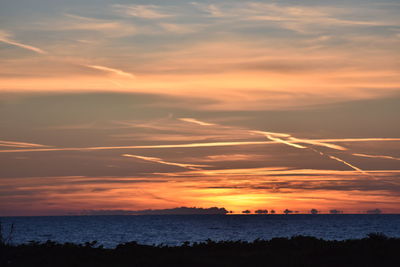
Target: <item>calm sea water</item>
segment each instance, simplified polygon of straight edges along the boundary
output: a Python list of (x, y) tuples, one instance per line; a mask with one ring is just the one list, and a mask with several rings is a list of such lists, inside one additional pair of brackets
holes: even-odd
[(203, 241), (207, 239), (217, 240), (243, 240), (252, 241), (257, 238), (264, 239), (270, 239), (274, 237), (290, 237), (294, 235), (308, 235), (331, 240), (334, 239), (338, 240), (354, 238), (361, 238), (372, 232), (381, 232), (392, 237), (400, 237), (400, 215), (227, 215), (174, 215), (164, 216), (151, 215), (147, 216), (67, 216), (45, 217), (9, 217), (1, 218), (3, 229), (7, 230), (12, 222), (15, 226), (13, 237), (13, 243), (23, 243), (31, 240), (42, 241), (51, 240), (64, 243), (65, 242), (82, 243), (95, 240), (107, 247), (114, 247), (121, 242), (136, 241), (142, 244), (160, 244), (177, 245), (185, 241), (196, 242)]

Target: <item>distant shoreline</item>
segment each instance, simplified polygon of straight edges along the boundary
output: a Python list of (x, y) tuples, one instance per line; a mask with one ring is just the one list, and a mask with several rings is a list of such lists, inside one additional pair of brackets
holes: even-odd
[(234, 213), (230, 214), (110, 214), (88, 215), (76, 214), (54, 215), (11, 215), (13, 216), (5, 215), (0, 215), (0, 219), (3, 218), (8, 218), (39, 217), (84, 217), (117, 216), (122, 216), (120, 217), (127, 216), (261, 216), (259, 217), (280, 216), (288, 217), (297, 216), (308, 216), (312, 217), (317, 216), (332, 216), (355, 215), (375, 216), (390, 215), (400, 215), (400, 213), (382, 213), (378, 214), (358, 213), (348, 213), (334, 214), (326, 213), (312, 214), (308, 213), (286, 214), (279, 213), (277, 214), (255, 214), (253, 213), (249, 214)]

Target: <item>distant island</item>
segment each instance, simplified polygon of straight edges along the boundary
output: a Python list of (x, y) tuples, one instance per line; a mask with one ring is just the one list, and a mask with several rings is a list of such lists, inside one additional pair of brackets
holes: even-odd
[(87, 216), (94, 215), (224, 215), (230, 213), (229, 211), (224, 208), (213, 207), (209, 208), (185, 207), (177, 207), (179, 208), (163, 209), (157, 209), (135, 210), (85, 210), (79, 213), (79, 215), (89, 215)]

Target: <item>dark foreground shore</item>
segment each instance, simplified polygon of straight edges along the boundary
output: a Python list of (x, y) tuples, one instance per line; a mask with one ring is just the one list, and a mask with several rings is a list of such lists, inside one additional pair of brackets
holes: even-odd
[(203, 243), (185, 244), (178, 246), (155, 246), (141, 245), (134, 242), (120, 244), (114, 249), (105, 249), (93, 242), (80, 245), (67, 243), (61, 244), (49, 241), (45, 243), (32, 242), (28, 244), (14, 246), (10, 245), (0, 245), (0, 266), (56, 266), (60, 267), (67, 266), (80, 266), (84, 267), (99, 266), (229, 266), (316, 266), (320, 267), (327, 266), (331, 267), (344, 266), (400, 266), (400, 238), (389, 238), (380, 234), (371, 234), (367, 237), (362, 239), (339, 241), (328, 241), (312, 237), (300, 236), (289, 238), (276, 238), (267, 241), (259, 240), (252, 242), (231, 241), (221, 242), (208, 241)]

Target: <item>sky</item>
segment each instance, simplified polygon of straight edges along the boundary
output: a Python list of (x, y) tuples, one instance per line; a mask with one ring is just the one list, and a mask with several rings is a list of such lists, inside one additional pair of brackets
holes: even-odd
[(88, 210), (131, 210), (172, 208), (183, 206), (206, 208), (216, 206), (239, 213), (243, 210), (273, 209), (280, 213), (286, 208), (304, 213), (314, 208), (326, 213), (333, 209), (355, 214), (378, 208), (387, 213), (400, 213), (400, 16), (400, 2), (393, 0), (374, 1), (366, 0), (245, 1), (233, 0), (208, 1), (44, 0), (0, 1), (0, 216), (76, 214)]

